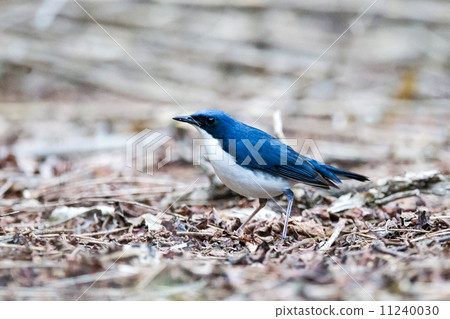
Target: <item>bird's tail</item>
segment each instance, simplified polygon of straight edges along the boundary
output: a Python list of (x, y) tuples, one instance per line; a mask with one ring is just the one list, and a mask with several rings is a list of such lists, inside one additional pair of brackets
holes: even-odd
[(333, 174), (338, 176), (344, 179), (351, 179), (363, 182), (369, 180), (367, 177), (356, 173), (351, 172), (336, 168), (335, 167), (323, 164), (321, 166), (328, 171), (329, 171)]
[(345, 179), (352, 179), (357, 180), (362, 182), (370, 180), (366, 176), (336, 168), (316, 161), (311, 161), (311, 163), (320, 174), (326, 184), (326, 188), (333, 187), (338, 188), (337, 184), (342, 183), (340, 178)]

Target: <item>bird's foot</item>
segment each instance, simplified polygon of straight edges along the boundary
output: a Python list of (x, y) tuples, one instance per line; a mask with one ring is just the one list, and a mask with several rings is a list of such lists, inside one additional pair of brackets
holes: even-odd
[(232, 233), (235, 233), (233, 234), (239, 237), (241, 237), (243, 234), (243, 230), (242, 226), (240, 227)]
[(280, 245), (280, 244), (284, 243), (285, 239), (286, 238), (282, 238), (274, 244), (274, 245), (275, 250), (277, 250)]

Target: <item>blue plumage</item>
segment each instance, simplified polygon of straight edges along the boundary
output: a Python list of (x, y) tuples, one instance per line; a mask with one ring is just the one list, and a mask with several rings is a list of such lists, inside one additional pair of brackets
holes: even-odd
[[(245, 124), (236, 120), (226, 113), (218, 110), (211, 109), (194, 113), (191, 117), (199, 123), (205, 123), (206, 118), (215, 117), (215, 122), (212, 126), (205, 124), (202, 128), (206, 130), (212, 137), (219, 140), (223, 150), (236, 158), (237, 164), (247, 168), (261, 171), (275, 176), (279, 176), (313, 186), (328, 189), (331, 187), (337, 187), (335, 183), (342, 183), (338, 176), (364, 181), (369, 180), (364, 176), (349, 172), (320, 163), (312, 159), (299, 154), (290, 147), (263, 131)], [(257, 151), (256, 155), (250, 151)]]
[(283, 239), (286, 235), (287, 220), (292, 206), (293, 196), (290, 187), (298, 182), (317, 187), (327, 189), (341, 183), (341, 178), (347, 178), (362, 181), (368, 181), (367, 177), (330, 166), (299, 154), (287, 145), (265, 132), (236, 120), (226, 113), (218, 110), (211, 109), (201, 111), (186, 117), (174, 117), (175, 120), (189, 123), (193, 125), (207, 138), (217, 142), (217, 146), (224, 155), (233, 161), (235, 165), (227, 165), (222, 161), (210, 161), (220, 179), (230, 188), (244, 196), (260, 197), (260, 205), (245, 223), (241, 227), (245, 225), (265, 204), (265, 199), (284, 193), (288, 196), (289, 202), (283, 234)]

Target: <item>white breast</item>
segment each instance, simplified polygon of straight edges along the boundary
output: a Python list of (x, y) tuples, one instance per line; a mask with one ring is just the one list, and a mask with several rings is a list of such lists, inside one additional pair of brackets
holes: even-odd
[(218, 141), (202, 129), (197, 128), (205, 139), (204, 148), (206, 152), (202, 152), (212, 165), (217, 175), (226, 186), (235, 192), (247, 197), (260, 198), (270, 198), (282, 194), (284, 190), (289, 188), (290, 184), (286, 180), (261, 172), (255, 172), (247, 168), (242, 167), (237, 164), (235, 158), (223, 150)]

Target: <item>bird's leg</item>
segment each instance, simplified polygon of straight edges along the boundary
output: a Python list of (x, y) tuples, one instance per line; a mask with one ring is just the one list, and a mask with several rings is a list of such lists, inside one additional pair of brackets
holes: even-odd
[(238, 232), (245, 227), (254, 216), (264, 207), (265, 207), (266, 203), (267, 203), (267, 199), (259, 199), (259, 205), (255, 210), (243, 224), (238, 228), (236, 232)]
[(288, 205), (287, 207), (285, 221), (282, 236), (281, 240), (282, 242), (285, 238), (287, 234), (287, 230), (289, 218), (290, 216), (293, 203), (294, 199), (294, 193), (289, 189), (288, 189), (284, 191), (284, 192), (288, 200)]

